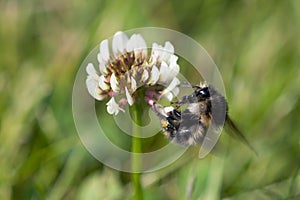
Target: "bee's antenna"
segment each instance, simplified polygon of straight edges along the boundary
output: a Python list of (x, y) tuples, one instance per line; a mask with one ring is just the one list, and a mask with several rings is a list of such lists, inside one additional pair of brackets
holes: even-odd
[(179, 85), (179, 87), (184, 87), (191, 88), (192, 86), (189, 82), (183, 81), (185, 82), (181, 82)]
[(181, 82), (179, 86), (180, 87), (181, 87), (185, 88), (183, 87), (188, 88), (194, 88), (199, 89), (200, 87), (196, 85), (192, 85), (191, 83), (187, 82)]
[(202, 88), (196, 85), (192, 85), (192, 88), (200, 89)]
[(192, 88), (200, 89), (206, 87), (208, 87), (208, 85), (206, 81), (202, 82), (198, 85), (192, 85), (191, 83), (184, 81), (185, 82), (181, 82), (179, 85), (179, 87)]

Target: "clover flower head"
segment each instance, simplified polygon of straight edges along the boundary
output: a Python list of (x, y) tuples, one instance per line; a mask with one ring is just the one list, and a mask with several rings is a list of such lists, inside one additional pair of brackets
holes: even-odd
[(96, 71), (95, 66), (90, 62), (86, 67), (86, 71), (88, 75), (86, 80), (86, 84), (89, 94), (96, 99), (100, 101), (110, 98), (106, 105), (107, 105), (107, 113), (117, 115), (120, 111), (124, 111), (126, 104), (133, 105), (137, 97), (135, 93), (139, 87), (146, 87), (145, 97), (146, 96), (157, 99), (163, 97), (165, 97), (170, 100), (179, 92), (178, 86), (180, 82), (176, 77), (179, 72), (179, 66), (177, 63), (178, 57), (174, 53), (174, 47), (168, 40), (163, 47), (153, 42), (150, 55), (148, 51), (147, 45), (143, 37), (139, 34), (134, 34), (129, 38), (124, 32), (116, 32), (113, 38), (111, 46), (112, 52), (110, 52), (109, 44), (108, 40), (104, 40), (100, 43), (97, 58), (99, 66), (98, 67), (99, 71)]

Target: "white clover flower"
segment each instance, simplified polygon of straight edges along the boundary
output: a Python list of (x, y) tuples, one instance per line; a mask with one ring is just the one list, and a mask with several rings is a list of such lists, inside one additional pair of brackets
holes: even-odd
[(99, 72), (96, 71), (94, 66), (91, 62), (87, 65), (86, 70), (88, 75), (86, 81), (87, 89), (91, 96), (100, 101), (110, 97), (110, 99), (107, 104), (107, 113), (117, 115), (120, 111), (124, 111), (127, 102), (130, 106), (134, 104), (136, 97), (135, 92), (141, 87), (145, 87), (147, 92), (148, 89), (155, 93), (156, 93), (155, 98), (159, 98), (163, 96), (170, 100), (178, 94), (179, 90), (178, 86), (180, 83), (176, 77), (179, 72), (179, 66), (177, 63), (178, 57), (174, 53), (174, 48), (172, 44), (167, 41), (164, 46), (164, 47), (155, 43), (152, 44), (152, 50), (150, 55), (148, 55), (147, 46), (146, 42), (140, 34), (134, 34), (129, 38), (122, 32), (116, 32), (112, 40), (112, 53), (109, 52), (109, 44), (108, 40), (104, 40), (100, 44), (99, 52), (97, 58), (99, 65)]
[(115, 101), (114, 97), (113, 96), (107, 104), (106, 103), (107, 107), (107, 111), (109, 114), (113, 114), (117, 115), (119, 111), (120, 110), (124, 111), (123, 109), (119, 107), (119, 106)]

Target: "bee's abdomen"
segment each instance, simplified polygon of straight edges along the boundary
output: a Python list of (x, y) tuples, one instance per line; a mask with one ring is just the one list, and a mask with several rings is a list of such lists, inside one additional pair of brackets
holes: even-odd
[(181, 122), (175, 132), (174, 130), (172, 135), (171, 133), (169, 138), (172, 142), (186, 146), (191, 145), (201, 144), (203, 139), (205, 135), (206, 129), (205, 125), (199, 120), (199, 116), (196, 115), (192, 113), (188, 110), (186, 110), (181, 113)]

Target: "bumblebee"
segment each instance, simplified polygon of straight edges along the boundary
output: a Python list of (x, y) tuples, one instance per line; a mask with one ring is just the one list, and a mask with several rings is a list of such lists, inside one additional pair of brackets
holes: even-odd
[[(152, 108), (160, 120), (164, 135), (172, 142), (178, 144), (185, 146), (194, 145), (201, 145), (210, 127), (212, 131), (219, 130), (224, 126), (226, 132), (238, 139), (248, 146), (251, 150), (255, 151), (248, 141), (231, 119), (228, 114), (228, 106), (225, 97), (220, 94), (212, 85), (203, 84), (199, 86), (190, 85), (195, 90), (191, 95), (183, 96), (181, 100), (172, 103), (175, 107), (165, 107), (155, 102), (152, 107)], [(183, 109), (184, 105), (187, 108)]]

